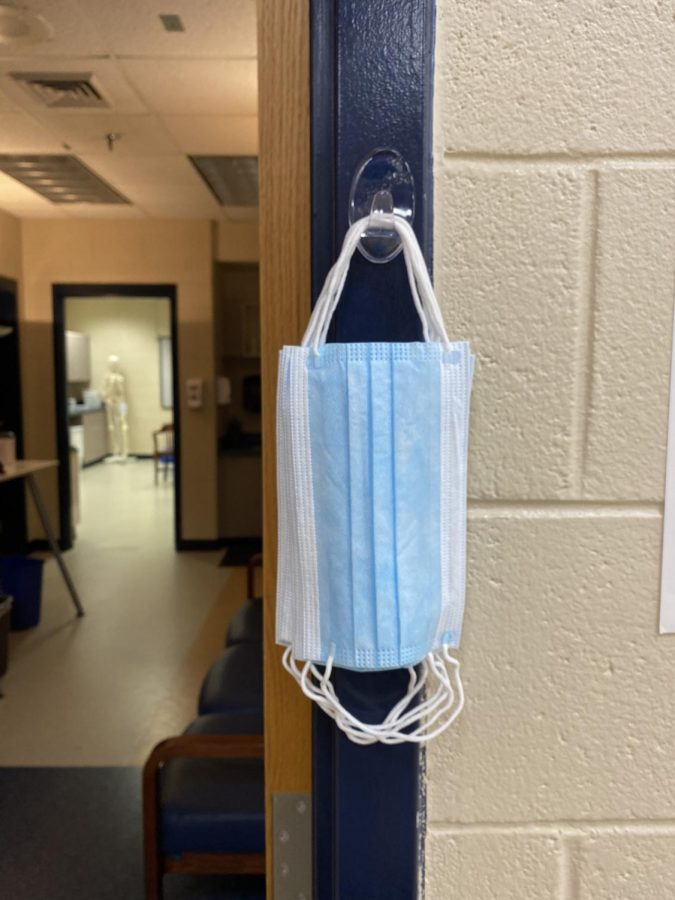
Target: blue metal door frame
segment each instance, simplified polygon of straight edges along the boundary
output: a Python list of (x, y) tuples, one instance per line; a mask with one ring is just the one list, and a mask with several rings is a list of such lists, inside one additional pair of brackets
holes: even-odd
[[(352, 178), (362, 160), (376, 148), (394, 148), (411, 166), (416, 190), (415, 230), (430, 267), (432, 246), (432, 115), (435, 0), (311, 0), (312, 102), (312, 293), (315, 300), (348, 225), (348, 198)], [(414, 900), (418, 895), (421, 832), (424, 815), (420, 775), (423, 755), (415, 745), (361, 747), (350, 742), (323, 713), (315, 711), (313, 727), (315, 838), (315, 900)], [(356, 255), (331, 330), (331, 341), (417, 341), (422, 337), (401, 257), (385, 265), (375, 265)], [(334, 683), (343, 703), (367, 721), (379, 721), (407, 688), (407, 672), (365, 674), (336, 670)]]

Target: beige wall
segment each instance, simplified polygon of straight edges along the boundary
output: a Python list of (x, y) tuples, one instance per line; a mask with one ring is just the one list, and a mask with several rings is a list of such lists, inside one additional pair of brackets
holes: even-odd
[[(182, 452), (182, 482), (183, 538), (188, 539), (212, 539), (217, 537), (218, 517), (217, 502), (216, 411), (213, 387), (214, 365), (212, 263), (214, 234), (208, 221), (23, 220), (22, 225), (24, 286), (22, 298), (22, 368), (27, 456), (44, 458), (56, 456), (52, 337), (52, 284), (57, 283), (160, 283), (177, 285), (179, 330), (178, 345), (179, 378), (182, 387), (188, 377), (202, 377), (205, 387), (205, 403), (201, 410), (188, 410), (183, 389), (180, 394)], [(45, 475), (44, 487), (51, 509), (56, 510), (56, 485), (54, 476)]]
[(675, 894), (675, 690), (675, 639), (657, 635), (660, 546), (675, 259), (675, 120), (672, 103), (675, 29), (669, 4), (610, 4), (440, 0), (438, 14), (436, 106), (436, 283), (452, 335), (471, 339), (478, 356), (471, 437), (469, 581), (462, 659), (468, 706), (452, 730), (432, 745), (428, 757), (427, 900), (545, 900), (666, 900)]
[(130, 453), (153, 454), (152, 432), (172, 420), (172, 409), (162, 409), (160, 396), (159, 337), (171, 335), (170, 314), (170, 300), (158, 298), (69, 298), (66, 303), (66, 328), (89, 335), (91, 358), (91, 376), (90, 387), (102, 392), (110, 355), (119, 355), (121, 371), (125, 378), (128, 412), (128, 436)]
[(9, 278), (19, 280), (21, 272), (21, 240), (20, 221), (13, 216), (0, 210), (0, 275)]
[(220, 262), (257, 262), (259, 258), (258, 226), (257, 222), (232, 223), (218, 222), (215, 238), (215, 261)]

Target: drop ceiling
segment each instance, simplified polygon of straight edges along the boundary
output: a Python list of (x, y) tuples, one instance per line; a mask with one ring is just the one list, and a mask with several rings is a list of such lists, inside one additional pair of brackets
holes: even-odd
[[(0, 171), (0, 208), (21, 217), (186, 217), (240, 222), (257, 218), (255, 206), (221, 206), (188, 158), (203, 156), (257, 156), (256, 0), (29, 0), (20, 4), (45, 18), (54, 31), (51, 40), (29, 45), (0, 44), (0, 154), (72, 154), (131, 203), (127, 204), (55, 204)], [(61, 109), (47, 107), (13, 73), (90, 74), (109, 105), (105, 108)], [(159, 15), (178, 15), (185, 30), (168, 32)], [(106, 134), (120, 135), (109, 151)]]

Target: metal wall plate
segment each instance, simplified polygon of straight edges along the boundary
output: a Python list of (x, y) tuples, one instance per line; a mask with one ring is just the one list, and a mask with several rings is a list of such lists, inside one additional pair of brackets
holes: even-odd
[(311, 793), (274, 793), (273, 798), (273, 831), (274, 837), (273, 860), (274, 895), (275, 900), (312, 900), (312, 816)]

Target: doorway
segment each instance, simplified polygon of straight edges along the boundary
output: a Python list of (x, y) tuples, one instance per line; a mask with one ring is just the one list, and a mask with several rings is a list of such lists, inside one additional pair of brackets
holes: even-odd
[[(0, 432), (10, 432), (15, 436), (17, 456), (23, 456), (23, 437), (21, 403), (21, 389), (17, 300), (17, 286), (15, 281), (0, 276), (0, 386)], [(23, 484), (17, 480), (3, 484), (0, 506), (0, 553), (24, 553), (27, 548), (27, 531)]]
[(109, 499), (112, 508), (133, 510), (140, 489), (152, 491), (152, 508), (160, 515), (170, 506), (174, 544), (178, 549), (181, 539), (180, 493), (180, 420), (178, 398), (176, 288), (172, 285), (53, 285), (55, 383), (58, 457), (59, 461), (59, 519), (62, 548), (69, 549), (75, 540), (78, 520), (86, 513), (79, 503), (81, 487), (89, 492), (90, 508), (99, 518)]

